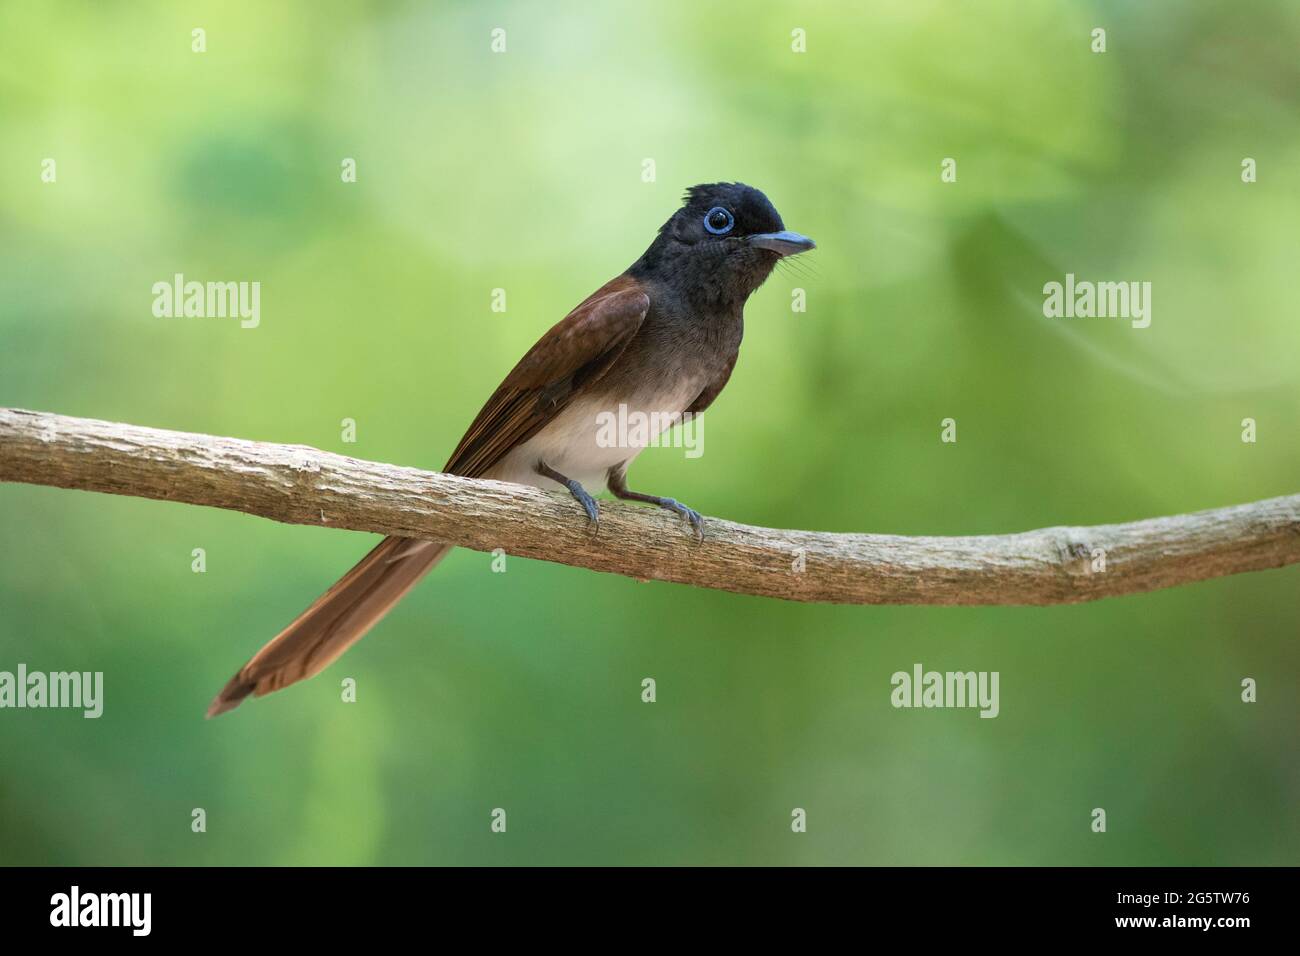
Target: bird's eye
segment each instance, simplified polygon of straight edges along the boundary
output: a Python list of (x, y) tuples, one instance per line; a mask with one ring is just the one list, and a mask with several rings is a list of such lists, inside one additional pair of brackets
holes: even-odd
[(723, 235), (731, 231), (734, 225), (734, 217), (729, 211), (722, 207), (714, 207), (705, 214), (704, 223), (707, 232), (716, 235)]

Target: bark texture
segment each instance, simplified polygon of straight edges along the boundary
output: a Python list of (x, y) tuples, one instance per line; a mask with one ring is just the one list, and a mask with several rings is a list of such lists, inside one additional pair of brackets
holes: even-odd
[[(925, 537), (767, 529), (707, 518), (707, 537), (699, 543), (681, 519), (658, 509), (602, 501), (600, 526), (594, 532), (572, 498), (512, 484), (472, 479), (350, 458), (300, 445), (269, 444), (0, 407), (0, 481), (20, 482), (219, 507), (285, 522), (432, 539), (486, 552), (499, 548), (511, 554), (629, 576), (799, 601), (855, 604), (1042, 605), (1088, 601), (1300, 562), (1300, 494), (1198, 512), (1092, 527), (1056, 527), (1004, 535)], [(1101, 553), (1105, 570), (1093, 570)]]

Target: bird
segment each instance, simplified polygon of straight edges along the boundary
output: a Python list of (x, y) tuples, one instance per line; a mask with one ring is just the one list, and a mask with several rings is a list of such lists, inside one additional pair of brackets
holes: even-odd
[[(566, 489), (598, 528), (599, 508), (589, 489), (607, 490), (616, 498), (658, 506), (678, 514), (701, 539), (706, 529), (700, 513), (673, 498), (632, 491), (627, 486), (627, 468), (653, 436), (638, 433), (636, 442), (602, 439), (599, 422), (622, 407), (668, 425), (709, 408), (727, 383), (736, 364), (743, 333), (743, 307), (782, 259), (816, 248), (812, 239), (788, 229), (764, 192), (738, 181), (693, 185), (642, 255), (628, 269), (596, 290), (536, 342), (486, 401), (442, 469), (452, 475), (520, 483), (549, 490)], [(445, 543), (389, 535), (238, 670), (210, 704), (208, 718), (232, 710), (250, 695), (262, 696), (318, 674), (368, 632), (452, 547)]]

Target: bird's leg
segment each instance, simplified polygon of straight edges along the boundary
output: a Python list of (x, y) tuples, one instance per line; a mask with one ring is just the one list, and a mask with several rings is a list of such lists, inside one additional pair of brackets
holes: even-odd
[(594, 499), (577, 480), (569, 478), (551, 468), (543, 461), (539, 461), (535, 467), (537, 473), (565, 486), (573, 496), (583, 507), (591, 523), (598, 526), (599, 522), (598, 506)]
[(680, 515), (689, 522), (700, 540), (704, 538), (704, 520), (698, 512), (671, 498), (652, 495), (630, 491), (626, 485), (626, 475), (625, 464), (610, 469), (607, 477), (608, 489), (618, 499), (644, 502), (656, 505)]

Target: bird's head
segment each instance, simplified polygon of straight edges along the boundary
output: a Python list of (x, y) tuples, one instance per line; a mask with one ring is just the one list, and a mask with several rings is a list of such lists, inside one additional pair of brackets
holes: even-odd
[(765, 195), (759, 190), (742, 183), (717, 183), (692, 186), (686, 193), (681, 208), (661, 227), (655, 241), (630, 271), (635, 275), (668, 283), (690, 298), (711, 301), (739, 300), (740, 305), (766, 279), (779, 260), (813, 249), (816, 245), (808, 237), (786, 230), (780, 215)]

